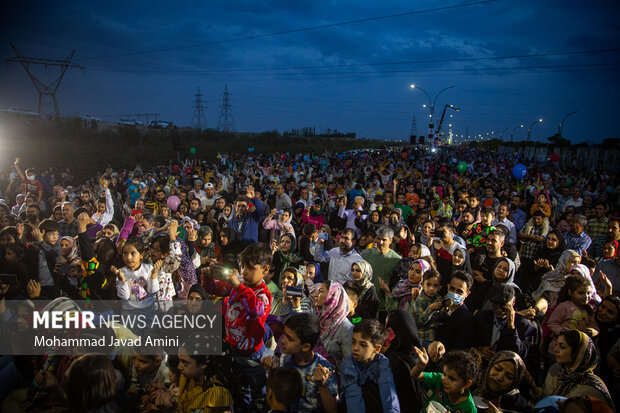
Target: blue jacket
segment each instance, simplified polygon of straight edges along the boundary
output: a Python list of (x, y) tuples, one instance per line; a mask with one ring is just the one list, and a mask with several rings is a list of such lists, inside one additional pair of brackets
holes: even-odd
[(348, 412), (358, 413), (367, 411), (364, 401), (362, 390), (362, 386), (370, 381), (378, 386), (384, 413), (400, 413), (400, 407), (389, 359), (379, 353), (372, 361), (369, 366), (365, 368), (355, 361), (352, 355), (347, 357), (344, 361), (341, 367), (341, 382), (344, 390), (347, 408)]
[(237, 234), (237, 237), (242, 241), (249, 243), (253, 243), (258, 242), (258, 229), (260, 220), (263, 215), (265, 204), (256, 197), (251, 200), (255, 207), (255, 210), (247, 215), (244, 219), (240, 220), (235, 216), (231, 221), (231, 225), (233, 229)]

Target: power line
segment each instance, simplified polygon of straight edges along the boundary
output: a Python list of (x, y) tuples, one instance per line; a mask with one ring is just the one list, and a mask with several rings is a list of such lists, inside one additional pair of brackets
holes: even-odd
[(353, 20), (307, 27), (257, 35), (252, 35), (236, 38), (201, 43), (190, 45), (172, 47), (148, 50), (144, 51), (102, 56), (93, 56), (80, 59), (80, 61), (104, 59), (141, 55), (165, 52), (223, 44), (248, 40), (272, 37), (289, 34), (342, 26), (368, 22), (388, 19), (413, 15), (426, 13), (461, 8), (495, 2), (498, 0), (484, 0), (482, 1), (433, 8), (421, 10), (374, 17)]
[[(93, 71), (127, 73), (154, 74), (211, 74), (261, 71), (279, 71), (309, 69), (315, 69), (347, 67), (382, 66), (428, 63), (455, 63), (460, 62), (483, 61), (523, 58), (546, 57), (607, 53), (620, 51), (620, 48), (608, 49), (556, 52), (498, 56), (490, 57), (478, 57), (447, 59), (416, 60), (410, 61), (384, 62), (329, 65), (302, 66), (280, 67), (256, 68), (233, 69), (191, 70), (121, 70), (98, 68), (89, 68), (87, 69)], [(322, 74), (326, 72), (320, 72), (316, 74)]]

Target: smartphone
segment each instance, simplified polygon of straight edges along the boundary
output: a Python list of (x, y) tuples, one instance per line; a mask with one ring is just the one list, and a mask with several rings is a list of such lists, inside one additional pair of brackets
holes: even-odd
[(281, 215), (283, 214), (283, 210), (279, 209), (277, 210), (276, 211), (276, 215)]
[(324, 241), (328, 240), (328, 234), (323, 232), (319, 232), (318, 237), (318, 239), (324, 240)]
[(292, 297), (301, 297), (303, 296), (303, 292), (302, 288), (299, 288), (291, 286), (292, 287), (287, 286), (286, 288), (286, 292), (287, 296)]
[(18, 279), (16, 274), (0, 274), (0, 284), (15, 285), (19, 284), (18, 283)]
[(298, 270), (301, 274), (305, 274), (306, 270), (306, 265), (299, 265)]
[(212, 278), (217, 279), (215, 280), (227, 281), (229, 278), (231, 274), (231, 270), (219, 264), (211, 264), (210, 266), (211, 270), (211, 274)]

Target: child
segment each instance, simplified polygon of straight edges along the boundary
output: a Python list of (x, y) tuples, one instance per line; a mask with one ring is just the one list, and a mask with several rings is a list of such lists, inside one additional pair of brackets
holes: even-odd
[[(65, 236), (60, 239), (59, 245), (60, 243), (61, 254), (57, 256), (55, 264), (61, 267), (55, 267), (55, 273), (57, 269), (65, 276), (70, 275), (72, 269), (78, 266), (81, 260), (78, 254), (78, 249), (75, 240), (71, 237)], [(74, 287), (78, 287), (78, 279), (74, 277), (69, 277), (68, 280)]]
[(356, 310), (359, 303), (359, 296), (360, 292), (354, 280), (348, 280), (342, 285), (345, 291), (349, 300), (349, 313), (347, 317), (352, 324), (354, 325), (358, 323), (362, 320), (362, 317), (356, 314)]
[(332, 369), (331, 364), (323, 357), (312, 350), (318, 340), (320, 333), (317, 316), (307, 313), (292, 315), (285, 324), (284, 331), (280, 344), (283, 355), (279, 363), (276, 357), (268, 356), (261, 360), (262, 364), (268, 371), (280, 365), (295, 368), (302, 378), (302, 387), (304, 391), (299, 399), (291, 405), (291, 410), (307, 412), (333, 412), (337, 411), (338, 384), (335, 375), (331, 373)]
[(440, 310), (443, 306), (442, 301), (442, 296), (438, 293), (441, 289), (440, 276), (439, 272), (433, 270), (429, 270), (423, 275), (422, 290), (412, 306), (412, 311), (418, 330), (418, 334), (425, 349), (435, 338), (435, 334), (438, 322), (434, 316), (436, 312)]
[(223, 309), (225, 316), (225, 339), (235, 360), (237, 376), (237, 382), (234, 388), (235, 404), (242, 410), (253, 404), (257, 407), (263, 402), (265, 396), (263, 392), (266, 378), (263, 370), (259, 364), (253, 362), (261, 359), (267, 351), (263, 341), (266, 330), (265, 323), (271, 309), (272, 297), (263, 279), (269, 272), (272, 262), (272, 253), (270, 247), (263, 243), (254, 243), (246, 247), (239, 255), (240, 268), (243, 279), (241, 284), (237, 269), (230, 269), (221, 282), (213, 279), (213, 271), (202, 271), (205, 275), (205, 290), (213, 295), (226, 297), (223, 304)]
[(273, 370), (267, 380), (267, 403), (271, 413), (289, 412), (291, 406), (299, 397), (302, 393), (302, 387), (301, 378), (296, 370), (291, 367), (278, 367)]
[(414, 346), (419, 362), (410, 372), (412, 378), (422, 383), (422, 388), (428, 398), (424, 404), (423, 412), (431, 402), (437, 402), (449, 411), (467, 413), (475, 413), (477, 410), (469, 389), (478, 376), (478, 366), (473, 356), (462, 350), (451, 351), (443, 357), (443, 373), (423, 372), (429, 361), (429, 357), (426, 349), (421, 350)]
[(39, 267), (38, 276), (43, 290), (43, 294), (48, 297), (54, 297), (58, 296), (58, 291), (54, 285), (54, 280), (52, 275), (52, 271), (56, 263), (56, 259), (61, 255), (61, 248), (57, 244), (59, 236), (59, 224), (52, 220), (47, 219), (42, 222), (37, 229), (33, 230), (32, 234), (40, 247), (39, 254)]
[[(142, 243), (138, 239), (130, 239), (123, 245), (122, 252), (123, 260), (126, 266), (119, 269), (111, 266), (111, 271), (115, 274), (119, 281), (116, 285), (118, 297), (122, 300), (122, 312), (127, 314), (152, 316), (155, 311), (155, 296), (159, 289), (159, 282), (157, 277), (157, 273), (162, 264), (160, 260), (154, 265), (142, 262), (144, 255), (144, 248)], [(136, 334), (140, 334), (139, 330), (132, 330)]]
[(194, 334), (185, 341), (179, 349), (178, 357), (179, 361), (178, 368), (181, 374), (179, 378), (178, 405), (176, 412), (181, 413), (188, 413), (202, 411), (216, 411), (211, 409), (218, 408), (222, 411), (233, 404), (233, 399), (229, 390), (223, 384), (213, 365), (210, 366), (209, 357), (203, 354), (196, 354), (208, 351), (204, 344), (211, 340), (200, 334)]
[(164, 313), (169, 311), (173, 305), (173, 298), (176, 294), (175, 288), (172, 277), (172, 274), (180, 267), (182, 252), (180, 243), (176, 239), (178, 223), (175, 219), (170, 225), (170, 235), (161, 235), (154, 238), (151, 244), (150, 251), (151, 259), (153, 263), (162, 262), (157, 273), (159, 285), (159, 289), (156, 295), (156, 309)]
[(592, 337), (598, 335), (599, 329), (596, 323), (592, 308), (589, 304), (592, 292), (592, 289), (587, 279), (580, 275), (570, 275), (566, 280), (564, 285), (560, 291), (558, 299), (558, 304), (545, 324), (550, 331), (553, 339), (549, 346), (549, 353), (553, 355), (557, 342), (557, 337), (564, 328), (580, 330)]
[(347, 406), (348, 412), (372, 412), (381, 411), (385, 413), (392, 412), (401, 412), (389, 360), (380, 353), (387, 336), (387, 332), (380, 322), (374, 319), (367, 319), (354, 326), (352, 342), (352, 354), (344, 360), (341, 370), (341, 379)]
[[(146, 386), (150, 384), (157, 383), (164, 385), (170, 384), (169, 371), (161, 355), (145, 354), (154, 352), (150, 350), (142, 352), (142, 348), (137, 348), (132, 361), (132, 368), (130, 380), (130, 386), (128, 390), (128, 394), (133, 395), (139, 395), (144, 392)], [(162, 349), (161, 354), (164, 354)]]

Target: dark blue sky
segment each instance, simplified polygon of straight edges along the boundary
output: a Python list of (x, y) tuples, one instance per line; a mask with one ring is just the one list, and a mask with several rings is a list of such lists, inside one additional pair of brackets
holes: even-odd
[[(504, 138), (520, 123), (527, 124), (514, 135), (519, 139), (525, 138), (527, 126), (540, 117), (545, 121), (532, 127), (532, 138), (540, 141), (556, 132), (561, 118), (569, 112), (580, 111), (565, 122), (563, 136), (577, 142), (617, 137), (620, 48), (619, 4), (616, 0), (547, 2), (503, 0), (454, 8), (475, 1), (308, 1), (189, 1), (173, 3), (154, 0), (126, 2), (63, 1), (5, 5), (0, 20), (0, 59), (13, 56), (8, 42), (14, 43), (24, 55), (59, 59), (76, 49), (74, 61), (88, 70), (69, 69), (57, 95), (63, 116), (87, 113), (115, 122), (120, 114), (154, 112), (180, 125), (191, 125), (193, 96), (198, 86), (204, 95), (208, 127), (217, 127), (222, 93), (226, 83), (231, 93), (236, 130), (244, 131), (284, 130), (306, 126), (356, 132), (358, 137), (407, 138), (415, 114), (418, 134), (425, 134), (428, 114), (426, 95), (409, 87), (413, 82), (433, 96), (447, 86), (457, 86), (438, 97), (437, 112), (448, 102), (462, 109), (443, 124), (446, 131), (451, 121), (454, 134), (484, 134), (509, 128)], [(13, 63), (0, 72), (0, 107), (37, 108), (37, 93), (21, 66)], [(355, 20), (362, 22), (303, 31), (294, 30)], [(382, 19), (367, 19), (416, 11), (423, 12)], [(260, 35), (295, 31), (266, 37)], [(36, 73), (46, 78), (41, 68)]]

